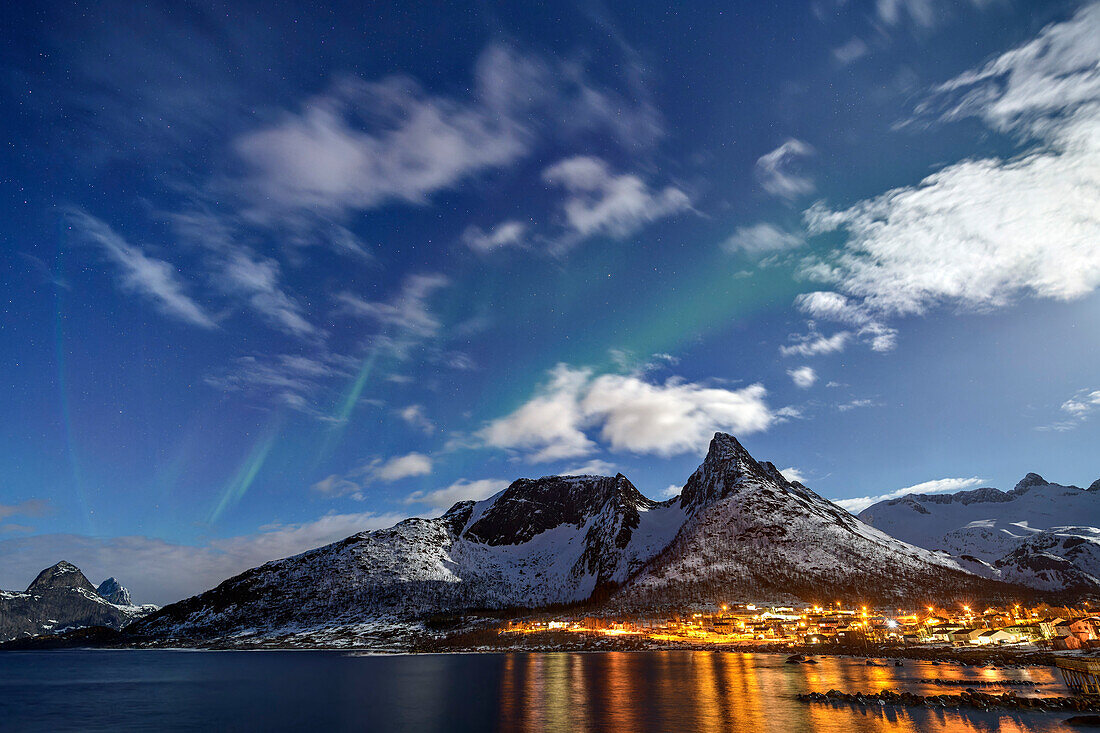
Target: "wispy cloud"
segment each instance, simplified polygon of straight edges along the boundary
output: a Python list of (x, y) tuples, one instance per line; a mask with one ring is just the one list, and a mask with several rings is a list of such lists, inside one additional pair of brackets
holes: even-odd
[(947, 478), (923, 482), (918, 484), (875, 496), (867, 496), (833, 501), (839, 506), (854, 514), (878, 502), (891, 500), (912, 494), (930, 494), (951, 493), (976, 487), (983, 483), (984, 479), (976, 477), (968, 478)]
[(815, 189), (813, 179), (798, 170), (801, 160), (813, 155), (815, 151), (807, 142), (792, 138), (787, 140), (777, 148), (762, 156), (756, 162), (755, 173), (764, 190), (773, 195), (788, 199), (792, 199), (812, 193)]
[(432, 491), (417, 491), (410, 494), (404, 501), (409, 504), (426, 504), (437, 512), (445, 511), (459, 501), (479, 501), (487, 498), (506, 488), (511, 482), (501, 479), (485, 479), (473, 480), (461, 479), (444, 488)]
[(204, 382), (215, 389), (231, 393), (239, 393), (264, 403), (281, 405), (321, 419), (330, 419), (318, 409), (313, 402), (331, 380), (351, 377), (356, 364), (353, 359), (323, 351), (318, 351), (307, 356), (298, 354), (253, 355), (236, 358), (228, 367), (213, 371), (204, 377)]
[(400, 409), (398, 412), (399, 417), (407, 424), (425, 434), (430, 435), (434, 433), (436, 429), (436, 425), (427, 417), (424, 406), (419, 404), (413, 404)]
[(329, 497), (349, 496), (357, 500), (364, 500), (363, 489), (375, 483), (392, 483), (407, 478), (430, 475), (433, 470), (433, 460), (428, 456), (415, 451), (404, 455), (387, 458), (377, 457), (344, 475), (332, 474), (312, 485), (311, 490)]
[(852, 63), (866, 55), (869, 51), (867, 44), (858, 37), (854, 37), (840, 46), (833, 49), (832, 54), (835, 61), (841, 65), (847, 65)]
[(780, 346), (780, 355), (785, 356), (799, 355), (805, 357), (842, 352), (852, 334), (846, 331), (841, 331), (829, 336), (825, 336), (815, 332), (807, 335), (791, 335), (795, 343)]
[(50, 508), (50, 504), (48, 500), (34, 499), (29, 499), (16, 504), (0, 504), (0, 521), (14, 516), (29, 517), (38, 517), (47, 513)]
[(522, 222), (511, 220), (499, 223), (487, 232), (475, 226), (468, 227), (462, 235), (462, 242), (473, 251), (484, 254), (506, 248), (523, 246), (528, 227)]
[(429, 309), (428, 300), (433, 293), (449, 284), (448, 278), (438, 274), (418, 274), (407, 276), (403, 282), (399, 293), (391, 301), (380, 302), (368, 301), (347, 292), (335, 296), (343, 312), (353, 315), (372, 319), (385, 326), (391, 326), (403, 333), (418, 337), (429, 337), (435, 335), (441, 326), (440, 322)]
[(722, 245), (723, 249), (731, 253), (745, 253), (751, 255), (768, 254), (798, 248), (804, 244), (804, 238), (798, 234), (787, 231), (769, 223), (760, 223), (747, 227), (739, 227)]
[(564, 247), (588, 237), (602, 235), (621, 239), (629, 236), (648, 224), (691, 207), (690, 198), (681, 190), (670, 185), (658, 191), (650, 188), (639, 176), (631, 174), (614, 174), (604, 160), (590, 156), (579, 156), (562, 160), (543, 171), (543, 179), (549, 184), (563, 188), (568, 194), (563, 207), (566, 223), (570, 232), (560, 243)]
[(1079, 391), (1072, 397), (1061, 404), (1060, 409), (1064, 416), (1063, 419), (1047, 425), (1039, 426), (1037, 430), (1046, 431), (1064, 432), (1074, 429), (1087, 420), (1094, 414), (1100, 411), (1100, 390), (1084, 389)]
[(138, 247), (128, 243), (103, 221), (80, 210), (70, 209), (65, 213), (70, 227), (87, 240), (99, 246), (107, 258), (118, 268), (120, 289), (138, 294), (148, 299), (164, 314), (191, 325), (214, 330), (218, 325), (205, 309), (189, 296), (177, 269), (166, 261), (148, 256)]

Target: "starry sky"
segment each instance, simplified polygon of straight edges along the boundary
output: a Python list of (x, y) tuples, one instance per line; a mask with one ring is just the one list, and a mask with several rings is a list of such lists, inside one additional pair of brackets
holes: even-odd
[(0, 55), (0, 381), (0, 588), (20, 588), (57, 559), (74, 561), (96, 582), (115, 574), (139, 601), (170, 602), (251, 566), (414, 515), (435, 516), (458, 500), (486, 498), (519, 476), (623, 472), (649, 497), (675, 496), (717, 430), (735, 433), (752, 453), (855, 512), (877, 497), (1013, 484), (1029, 470), (1061, 483), (1087, 485), (1100, 475), (1100, 3), (1005, 0), (794, 0), (766, 3), (344, 3), (316, 9), (296, 3), (23, 3), (8, 9)]

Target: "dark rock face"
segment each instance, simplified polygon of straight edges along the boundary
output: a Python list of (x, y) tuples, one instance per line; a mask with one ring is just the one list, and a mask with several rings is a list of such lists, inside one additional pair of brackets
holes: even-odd
[(110, 602), (117, 605), (132, 605), (132, 600), (129, 590), (124, 587), (113, 577), (103, 581), (97, 589), (98, 594)]
[(1011, 493), (1016, 494), (1022, 494), (1032, 487), (1045, 485), (1049, 483), (1041, 476), (1035, 473), (1031, 472), (1018, 482)]
[(27, 588), (27, 593), (39, 593), (56, 590), (81, 589), (93, 593), (97, 593), (96, 589), (76, 566), (66, 561), (62, 561), (43, 570)]
[(90, 626), (103, 626), (119, 629), (144, 612), (133, 608), (116, 605), (102, 596), (75, 565), (62, 561), (42, 571), (24, 592), (12, 592), (0, 591), (0, 640), (20, 638)]
[(629, 539), (629, 529), (638, 527), (640, 507), (643, 511), (657, 504), (643, 496), (621, 473), (614, 477), (545, 477), (538, 479), (520, 479), (511, 484), (497, 500), (464, 534), (467, 538), (490, 545), (518, 545), (529, 541), (536, 535), (564, 524), (579, 526), (606, 507), (624, 513), (625, 538)]

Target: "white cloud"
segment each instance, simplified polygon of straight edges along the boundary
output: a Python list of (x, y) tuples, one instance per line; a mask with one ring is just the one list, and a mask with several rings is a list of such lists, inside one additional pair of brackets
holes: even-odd
[(269, 524), (252, 534), (208, 540), (199, 545), (183, 545), (143, 536), (102, 538), (68, 534), (37, 535), (0, 541), (0, 588), (22, 588), (29, 584), (39, 571), (63, 559), (73, 562), (95, 583), (112, 575), (132, 591), (136, 601), (165, 604), (211, 588), (227, 578), (268, 561), (297, 554), (312, 548), (340, 540), (358, 532), (389, 526), (403, 519), (403, 515), (367, 513), (328, 514), (310, 522)]
[(835, 407), (841, 412), (846, 412), (855, 409), (878, 406), (875, 400), (864, 398), (850, 400), (849, 402), (839, 404)]
[(104, 222), (79, 210), (69, 210), (67, 216), (70, 226), (79, 230), (80, 234), (101, 247), (106, 256), (118, 267), (121, 275), (120, 287), (124, 290), (137, 293), (151, 300), (158, 309), (164, 314), (198, 327), (212, 329), (219, 327), (207, 311), (187, 294), (177, 268), (165, 261), (147, 256), (139, 248), (128, 243)]
[(403, 421), (426, 434), (430, 435), (435, 432), (436, 426), (432, 421), (428, 419), (423, 406), (418, 404), (414, 404), (401, 409), (397, 412)]
[(475, 252), (486, 253), (509, 247), (523, 247), (527, 226), (521, 221), (508, 220), (497, 225), (489, 231), (485, 231), (475, 226), (468, 227), (462, 235), (462, 242)]
[(235, 183), (254, 205), (250, 215), (257, 219), (281, 219), (307, 210), (329, 218), (394, 202), (422, 205), (436, 192), (451, 189), (475, 175), (507, 166), (527, 155), (539, 134), (567, 136), (594, 129), (609, 132), (616, 141), (628, 148), (649, 145), (661, 135), (660, 118), (652, 106), (592, 84), (579, 66), (521, 54), (501, 45), (491, 45), (479, 56), (468, 96), (450, 97), (430, 94), (411, 78), (396, 76), (373, 82), (347, 76), (273, 123), (239, 137), (233, 146), (248, 173)]
[(803, 389), (809, 389), (817, 380), (817, 375), (813, 368), (808, 366), (803, 366), (794, 369), (788, 370), (787, 373), (791, 378), (796, 387)]
[(747, 227), (740, 227), (721, 245), (724, 250), (731, 253), (743, 252), (750, 255), (770, 253), (798, 248), (804, 244), (804, 240), (801, 236), (781, 229), (769, 223), (760, 223)]
[(679, 496), (683, 488), (681, 485), (671, 484), (660, 492), (659, 493), (659, 500), (666, 500)]
[(884, 349), (892, 345), (893, 334), (880, 321), (891, 316), (921, 314), (944, 303), (976, 311), (1004, 307), (1023, 296), (1064, 301), (1086, 296), (1100, 286), (1100, 213), (1095, 194), (1100, 185), (1100, 48), (1094, 39), (1100, 35), (1100, 4), (1095, 3), (1081, 10), (1072, 20), (1047, 27), (1038, 38), (944, 84), (917, 110), (923, 117), (937, 112), (942, 120), (978, 116), (995, 129), (1038, 140), (1035, 146), (1014, 158), (968, 159), (948, 166), (913, 186), (895, 189), (837, 212), (818, 204), (805, 213), (811, 233), (846, 230), (849, 242), (838, 254), (809, 263), (804, 274), (832, 284), (855, 301), (853, 307), (885, 330), (870, 342)]
[(798, 161), (814, 154), (814, 149), (807, 143), (793, 138), (786, 141), (776, 149), (760, 157), (755, 165), (755, 173), (763, 188), (770, 194), (789, 199), (812, 193), (815, 189), (814, 180), (796, 171)]
[(309, 100), (297, 114), (286, 114), (278, 123), (238, 138), (234, 150), (251, 171), (246, 182), (254, 197), (268, 208), (308, 209), (334, 212), (372, 208), (393, 200), (422, 205), (432, 193), (451, 187), (466, 177), (513, 162), (527, 152), (528, 134), (515, 118), (476, 100), (460, 102), (427, 94), (411, 79), (393, 78), (371, 83), (347, 77), (329, 92)]
[(597, 447), (585, 432), (593, 429), (611, 450), (654, 454), (666, 456), (698, 450), (718, 430), (744, 434), (766, 430), (777, 418), (765, 402), (766, 390), (758, 383), (735, 391), (671, 378), (660, 384), (646, 382), (642, 375), (607, 374), (595, 377), (589, 369), (577, 369), (561, 364), (551, 371), (551, 382), (513, 413), (491, 422), (478, 435), (488, 446), (527, 451), (529, 461), (544, 461), (588, 455)]
[(804, 473), (795, 467), (789, 467), (781, 469), (780, 473), (789, 481), (805, 484), (807, 479)]
[(947, 478), (928, 481), (876, 496), (867, 496), (833, 501), (837, 505), (854, 514), (876, 503), (902, 497), (911, 494), (930, 494), (951, 493), (976, 487), (985, 481), (977, 477), (970, 478)]
[(411, 336), (422, 337), (430, 337), (437, 333), (441, 325), (438, 319), (429, 310), (428, 301), (433, 293), (449, 284), (449, 280), (441, 274), (415, 274), (406, 277), (402, 284), (401, 291), (389, 302), (370, 302), (346, 292), (337, 295), (336, 298), (345, 313), (374, 319), (383, 325), (392, 326)]
[(607, 461), (599, 459), (594, 459), (583, 464), (561, 471), (561, 475), (570, 476), (576, 476), (591, 475), (602, 476), (613, 475), (617, 469), (615, 465)]
[(370, 480), (376, 480), (384, 482), (391, 482), (410, 477), (428, 475), (432, 472), (432, 460), (427, 456), (417, 452), (412, 452), (403, 456), (395, 457), (379, 462), (373, 462), (363, 474)]
[(446, 488), (430, 491), (417, 491), (410, 494), (406, 499), (406, 503), (414, 503), (427, 504), (435, 510), (441, 512), (445, 511), (459, 501), (480, 501), (497, 493), (510, 485), (509, 481), (501, 479), (488, 479), (472, 480), (460, 479)]
[(430, 457), (415, 451), (405, 455), (392, 457), (387, 459), (375, 458), (363, 465), (351, 471), (346, 475), (332, 474), (312, 485), (310, 489), (329, 497), (341, 497), (346, 496), (359, 501), (364, 499), (363, 488), (374, 483), (391, 483), (407, 478), (429, 475), (433, 472), (433, 463)]
[(540, 462), (584, 456), (595, 451), (595, 444), (586, 436), (581, 428), (585, 419), (579, 403), (582, 390), (586, 388), (591, 376), (591, 371), (573, 369), (561, 363), (551, 371), (549, 384), (511, 414), (493, 421), (480, 431), (479, 435), (487, 445), (500, 448), (534, 451), (529, 460)]
[(1075, 428), (1088, 419), (1096, 412), (1100, 410), (1100, 390), (1085, 389), (1077, 392), (1074, 396), (1062, 403), (1060, 409), (1066, 415), (1065, 419), (1048, 425), (1040, 426), (1037, 430), (1064, 432)]
[(803, 356), (812, 356), (839, 352), (844, 349), (851, 335), (848, 331), (840, 331), (828, 337), (814, 333), (804, 336), (793, 336), (797, 343), (780, 346), (780, 352), (782, 356), (798, 355)]
[(650, 223), (691, 207), (690, 199), (683, 191), (671, 186), (658, 191), (652, 190), (640, 177), (630, 174), (615, 175), (603, 160), (589, 156), (579, 156), (560, 161), (544, 170), (543, 177), (547, 183), (564, 188), (568, 194), (564, 207), (565, 217), (572, 234), (563, 241), (567, 245), (591, 236), (604, 235), (616, 238), (625, 238)]
[(857, 37), (853, 37), (849, 41), (838, 47), (832, 49), (832, 55), (835, 61), (842, 65), (846, 65), (850, 64), (866, 55), (869, 51), (866, 43)]

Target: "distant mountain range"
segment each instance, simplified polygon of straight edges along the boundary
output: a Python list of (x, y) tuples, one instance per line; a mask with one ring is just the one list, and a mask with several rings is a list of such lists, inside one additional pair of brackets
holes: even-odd
[(0, 641), (53, 633), (90, 626), (106, 626), (119, 629), (158, 608), (152, 605), (137, 606), (132, 603), (129, 591), (112, 578), (108, 578), (96, 589), (76, 566), (66, 561), (62, 561), (41, 572), (25, 591), (0, 591)]
[(1085, 489), (1048, 482), (1036, 473), (1029, 473), (1010, 492), (987, 488), (942, 495), (914, 494), (876, 504), (860, 512), (859, 519), (897, 538), (926, 549), (942, 551), (956, 557), (967, 569), (986, 577), (1027, 585), (1041, 590), (1066, 591), (1077, 594), (1100, 593), (1100, 479)]
[(132, 624), (127, 630), (143, 637), (197, 642), (305, 636), (315, 643), (349, 635), (358, 641), (384, 641), (396, 628), (439, 614), (452, 614), (473, 609), (512, 609), (587, 602), (597, 606), (652, 611), (743, 599), (829, 602), (835, 598), (884, 601), (1019, 597), (1023, 589), (968, 572), (959, 560), (902, 542), (864, 523), (801, 484), (787, 481), (771, 463), (755, 461), (733, 436), (715, 434), (706, 457), (677, 498), (659, 503), (646, 498), (622, 475), (521, 479), (485, 501), (458, 503), (438, 519), (408, 519), (391, 528), (361, 533), (334, 544), (249, 570), (204, 593), (166, 607)]

